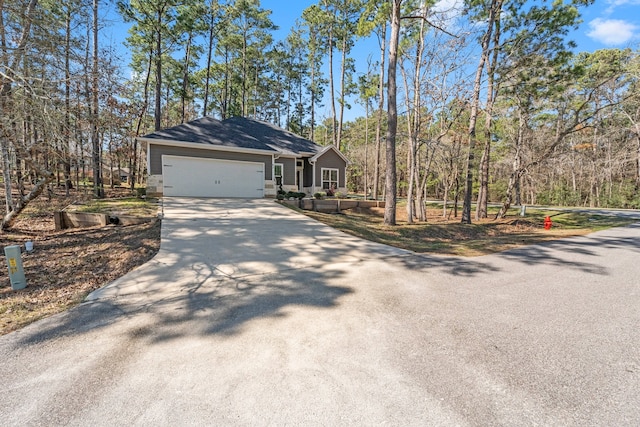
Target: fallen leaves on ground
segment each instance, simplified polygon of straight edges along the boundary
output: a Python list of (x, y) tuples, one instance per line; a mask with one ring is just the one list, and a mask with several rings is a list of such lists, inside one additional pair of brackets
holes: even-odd
[(20, 245), (24, 250), (24, 243), (28, 240), (34, 241), (34, 249), (32, 253), (23, 252), (22, 258), (27, 284), (26, 289), (14, 291), (11, 287), (3, 251), (1, 255), (3, 265), (0, 269), (0, 334), (6, 334), (36, 320), (62, 311), (82, 301), (90, 292), (107, 284), (148, 261), (158, 252), (160, 244), (160, 223), (156, 218), (145, 224), (126, 226), (112, 226), (54, 231), (53, 212), (90, 195), (80, 193), (67, 197), (55, 194), (50, 200), (45, 196), (36, 199), (22, 218), (9, 230), (0, 235), (1, 246)]

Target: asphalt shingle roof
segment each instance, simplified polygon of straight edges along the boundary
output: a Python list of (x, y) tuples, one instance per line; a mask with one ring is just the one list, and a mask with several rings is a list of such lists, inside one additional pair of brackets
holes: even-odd
[(144, 136), (147, 139), (159, 139), (203, 144), (229, 147), (255, 149), (271, 151), (275, 151), (262, 142), (250, 135), (228, 126), (222, 122), (211, 117), (204, 117), (193, 121), (172, 127), (154, 132)]
[(310, 140), (306, 139), (266, 122), (240, 117), (234, 117), (221, 121), (215, 119), (211, 117), (205, 117), (193, 121), (162, 130), (156, 131), (144, 136), (145, 139), (157, 139), (196, 143), (228, 147), (254, 149), (279, 152), (285, 154), (317, 153), (323, 148)]
[(323, 148), (312, 141), (278, 127), (270, 123), (237, 116), (222, 121), (225, 124), (240, 132), (244, 132), (260, 140), (273, 149), (286, 154), (315, 153)]

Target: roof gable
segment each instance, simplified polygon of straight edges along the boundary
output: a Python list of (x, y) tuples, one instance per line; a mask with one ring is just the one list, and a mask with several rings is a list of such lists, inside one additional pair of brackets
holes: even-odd
[(333, 145), (330, 145), (323, 147), (320, 151), (308, 160), (312, 163), (313, 163), (317, 161), (317, 160), (328, 152), (331, 151), (335, 152), (345, 163), (345, 164), (349, 164), (351, 162)]

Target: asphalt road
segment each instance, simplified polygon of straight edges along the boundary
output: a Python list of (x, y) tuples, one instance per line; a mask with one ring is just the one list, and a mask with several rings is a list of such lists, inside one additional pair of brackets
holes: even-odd
[(490, 426), (636, 426), (640, 424), (640, 285), (638, 259), (640, 252), (640, 224), (478, 258), (423, 256), (350, 237), (265, 200), (248, 201), (171, 199), (165, 207), (162, 251), (151, 262), (90, 296), (89, 302), (0, 338), (0, 425), (343, 425)]
[(530, 206), (534, 209), (546, 210), (562, 212), (577, 212), (591, 215), (604, 216), (612, 216), (636, 220), (640, 220), (640, 210), (634, 209), (618, 209), (596, 208), (572, 207), (559, 207), (537, 206)]

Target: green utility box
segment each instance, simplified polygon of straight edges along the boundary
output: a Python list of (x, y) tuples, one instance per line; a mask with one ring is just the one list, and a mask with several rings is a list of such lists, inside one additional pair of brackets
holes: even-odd
[(4, 251), (6, 257), (11, 285), (13, 290), (18, 290), (26, 288), (26, 281), (21, 256), (21, 247), (17, 245), (5, 247)]

